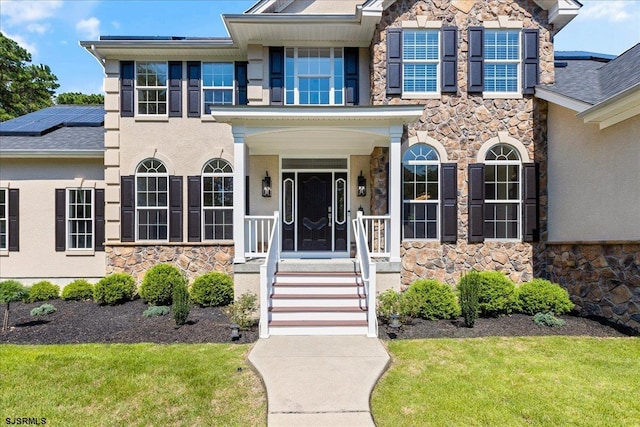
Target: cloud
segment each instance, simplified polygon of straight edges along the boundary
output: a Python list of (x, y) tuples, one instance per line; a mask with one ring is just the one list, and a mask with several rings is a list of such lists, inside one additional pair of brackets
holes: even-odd
[(7, 16), (7, 25), (14, 26), (26, 23), (40, 21), (54, 16), (56, 12), (63, 4), (62, 0), (31, 1), (5, 0), (1, 0), (0, 5), (3, 15)]
[(94, 17), (89, 18), (81, 20), (76, 25), (76, 30), (85, 36), (89, 39), (97, 39), (100, 33), (100, 21)]
[(633, 16), (629, 9), (633, 8), (635, 2), (609, 0), (611, 1), (600, 1), (584, 2), (584, 6), (580, 14), (588, 19), (603, 19), (612, 22), (618, 22), (628, 20)]
[(45, 24), (31, 23), (26, 26), (27, 31), (31, 32), (32, 33), (43, 34), (47, 32), (51, 29), (51, 25), (47, 24)]
[(19, 35), (13, 35), (6, 33), (4, 33), (5, 37), (6, 37), (13, 40), (19, 45), (23, 48), (26, 49), (33, 57), (38, 52), (35, 44), (30, 43), (23, 37)]

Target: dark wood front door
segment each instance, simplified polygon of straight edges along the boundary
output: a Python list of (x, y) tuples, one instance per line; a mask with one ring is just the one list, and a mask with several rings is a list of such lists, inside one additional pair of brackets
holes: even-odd
[(332, 251), (332, 225), (333, 221), (331, 209), (332, 203), (332, 173), (298, 173), (298, 216), (297, 220), (298, 236), (298, 251)]

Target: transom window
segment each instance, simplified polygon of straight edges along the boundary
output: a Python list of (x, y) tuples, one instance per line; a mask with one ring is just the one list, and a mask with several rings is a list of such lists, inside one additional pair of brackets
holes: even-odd
[(92, 249), (94, 242), (94, 220), (93, 197), (93, 189), (67, 189), (67, 248), (71, 250), (78, 249)]
[(286, 48), (285, 57), (285, 104), (290, 105), (344, 105), (344, 69), (343, 52), (341, 48)]
[(136, 77), (137, 99), (138, 114), (143, 115), (167, 115), (167, 92), (168, 66), (166, 62), (136, 62)]
[(485, 220), (484, 229), (486, 238), (493, 239), (520, 239), (521, 195), (520, 175), (521, 161), (517, 149), (507, 144), (498, 144), (490, 149), (485, 158)]
[(205, 240), (229, 240), (233, 239), (233, 169), (228, 161), (221, 159), (213, 159), (204, 166), (202, 176), (202, 186), (203, 234)]
[(439, 175), (440, 161), (436, 150), (431, 146), (424, 144), (415, 144), (406, 151), (403, 158), (403, 239), (437, 239), (439, 235)]
[(211, 106), (216, 105), (233, 105), (234, 71), (234, 67), (233, 63), (202, 63), (202, 79), (203, 91), (204, 109), (206, 114), (210, 114)]
[(147, 159), (138, 166), (136, 173), (136, 180), (137, 240), (168, 240), (168, 174), (166, 166), (160, 161), (156, 159)]
[(484, 39), (484, 92), (503, 92), (516, 93), (519, 91), (520, 43), (520, 31), (516, 30), (485, 30)]
[(0, 188), (0, 250), (8, 250), (8, 190), (5, 188)]
[(439, 42), (440, 32), (437, 30), (403, 30), (402, 52), (403, 62), (403, 93), (407, 94), (422, 93), (437, 93), (439, 88), (438, 81), (440, 51), (439, 53), (440, 40)]

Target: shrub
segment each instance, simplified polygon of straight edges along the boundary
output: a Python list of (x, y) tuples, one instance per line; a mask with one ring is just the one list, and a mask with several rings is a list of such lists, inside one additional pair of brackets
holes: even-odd
[(236, 300), (225, 308), (224, 310), (231, 322), (239, 325), (240, 329), (247, 330), (255, 323), (253, 316), (258, 309), (257, 302), (257, 295), (250, 292), (248, 292), (243, 294)]
[(392, 289), (389, 289), (378, 296), (377, 313), (382, 319), (388, 322), (390, 319), (391, 314), (398, 314), (399, 316), (400, 323), (408, 323), (411, 317), (417, 316), (415, 309), (416, 304), (413, 301), (412, 295), (409, 295), (405, 292), (398, 292)]
[(519, 287), (517, 294), (520, 312), (532, 315), (539, 312), (545, 313), (550, 312), (557, 314), (563, 314), (569, 312), (574, 306), (570, 299), (567, 291), (558, 285), (543, 279), (534, 279), (530, 282), (524, 283)]
[(97, 304), (104, 304), (113, 305), (132, 300), (135, 296), (136, 288), (135, 282), (132, 276), (126, 273), (114, 273), (101, 279), (94, 287), (94, 299)]
[(143, 312), (143, 316), (146, 317), (152, 317), (163, 316), (169, 313), (170, 309), (168, 306), (150, 306)]
[(31, 316), (42, 316), (47, 315), (53, 313), (58, 310), (52, 305), (50, 304), (43, 304), (40, 306), (32, 309), (30, 313)]
[(78, 279), (73, 281), (67, 285), (63, 288), (61, 296), (63, 300), (74, 300), (76, 301), (89, 300), (93, 298), (93, 285), (87, 281), (83, 279)]
[(10, 309), (10, 303), (20, 301), (28, 296), (28, 291), (20, 282), (13, 280), (8, 280), (6, 281), (0, 282), (0, 303), (6, 304), (3, 319), (2, 329), (3, 331), (7, 329)]
[(460, 309), (456, 300), (456, 296), (452, 289), (448, 285), (441, 283), (436, 280), (420, 279), (411, 284), (406, 293), (407, 302), (409, 311), (429, 320), (444, 319), (450, 319), (456, 317), (460, 314)]
[(186, 280), (178, 268), (169, 264), (158, 264), (149, 269), (146, 273), (142, 282), (139, 293), (141, 297), (151, 305), (169, 305), (172, 301), (172, 288), (178, 284), (186, 285)]
[(457, 286), (459, 293), (459, 302), (463, 318), (467, 327), (473, 327), (480, 311), (479, 302), (479, 296), (481, 284), (481, 279), (479, 273), (472, 271), (461, 278)]
[(191, 287), (190, 292), (192, 301), (202, 306), (216, 306), (227, 305), (233, 301), (234, 292), (232, 278), (226, 274), (218, 272), (212, 272), (200, 276), (196, 278)]
[(480, 315), (486, 317), (496, 317), (513, 312), (517, 305), (517, 297), (514, 283), (503, 273), (496, 271), (484, 271), (479, 273), (481, 281), (479, 300)]
[(189, 313), (190, 309), (189, 304), (189, 297), (188, 290), (185, 281), (174, 283), (172, 293), (172, 298), (173, 302), (172, 307), (174, 320), (177, 326), (181, 326), (185, 324), (187, 320)]
[(564, 325), (565, 321), (554, 316), (554, 313), (550, 312), (546, 313), (536, 313), (533, 318), (533, 321), (538, 325), (542, 326), (555, 327), (559, 327)]
[(34, 302), (45, 301), (59, 298), (59, 294), (60, 290), (59, 286), (55, 285), (48, 281), (41, 281), (32, 285), (29, 290), (29, 294), (25, 301), (30, 303)]

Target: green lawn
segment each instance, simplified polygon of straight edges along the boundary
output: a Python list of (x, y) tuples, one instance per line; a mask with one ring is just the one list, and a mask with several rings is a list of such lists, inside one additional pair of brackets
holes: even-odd
[(525, 338), (441, 339), (388, 342), (393, 364), (375, 388), (372, 397), (372, 412), (378, 427), (419, 426), (615, 426), (640, 426), (640, 338), (531, 337)]
[(217, 344), (185, 345), (122, 344), (106, 345), (91, 344), (42, 346), (0, 345), (0, 419), (24, 417), (46, 418), (47, 425), (60, 426), (215, 426), (266, 426), (266, 396), (259, 378), (249, 367), (246, 357), (250, 347), (246, 345)]

